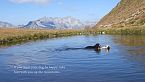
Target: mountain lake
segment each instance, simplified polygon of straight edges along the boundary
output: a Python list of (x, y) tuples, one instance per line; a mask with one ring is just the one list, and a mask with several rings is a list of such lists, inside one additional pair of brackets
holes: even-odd
[[(145, 40), (144, 36), (138, 35), (104, 35), (86, 36), (82, 35), (84, 36), (74, 36), (64, 37), (49, 39), (33, 41), (22, 44), (19, 44), (11, 46), (1, 47), (0, 50), (0, 82), (145, 82)], [(102, 46), (106, 45), (110, 45), (111, 49), (108, 51), (104, 49), (100, 50), (102, 51), (97, 51), (89, 49), (82, 49), (85, 47), (90, 45), (94, 45), (99, 42)]]

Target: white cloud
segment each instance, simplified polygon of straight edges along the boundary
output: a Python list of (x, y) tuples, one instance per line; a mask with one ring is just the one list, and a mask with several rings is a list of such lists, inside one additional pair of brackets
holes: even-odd
[(10, 0), (11, 2), (18, 3), (31, 3), (42, 4), (46, 4), (50, 2), (50, 0)]

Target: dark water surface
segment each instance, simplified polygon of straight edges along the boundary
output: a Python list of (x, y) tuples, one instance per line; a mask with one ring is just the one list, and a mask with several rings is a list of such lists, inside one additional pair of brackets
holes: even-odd
[[(0, 82), (145, 82), (145, 37), (143, 36), (119, 36), (103, 35), (100, 35), (96, 36), (79, 36), (67, 37), (51, 39), (46, 40), (42, 40), (34, 42), (29, 42), (24, 44), (7, 47), (4, 47), (0, 48)], [(111, 45), (111, 49), (108, 53), (106, 50), (102, 50), (99, 52), (92, 50), (80, 49), (82, 48), (89, 45), (93, 45), (97, 43), (99, 43), (102, 45)], [(77, 49), (70, 49), (72, 48), (79, 48)]]

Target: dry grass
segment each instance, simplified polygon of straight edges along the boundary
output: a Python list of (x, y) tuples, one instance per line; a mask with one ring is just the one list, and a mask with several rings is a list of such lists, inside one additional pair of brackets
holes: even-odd
[(51, 38), (58, 37), (66, 36), (77, 35), (81, 33), (83, 31), (79, 30), (54, 30), (38, 29), (0, 29), (0, 44), (11, 43), (16, 42), (20, 42), (32, 40), (47, 38)]
[(128, 18), (134, 13), (140, 9), (145, 8), (145, 0), (121, 0), (120, 4), (119, 2), (118, 5), (113, 9), (112, 10), (112, 11), (102, 18), (99, 22), (96, 27), (100, 26), (101, 25), (105, 25), (119, 23), (119, 22)]
[(90, 30), (92, 30), (96, 33), (100, 33), (99, 34), (103, 32), (105, 32), (105, 34), (113, 34), (117, 35), (115, 34), (122, 35), (145, 35), (145, 26), (127, 26), (129, 27), (125, 26), (127, 27), (121, 27), (115, 28), (117, 27), (113, 28), (95, 28)]
[(80, 34), (83, 35), (87, 35), (91, 34), (95, 35), (99, 34), (103, 32), (106, 34), (120, 34), (124, 35), (124, 34), (128, 35), (129, 34), (136, 35), (145, 34), (145, 26), (141, 26), (143, 27), (126, 27), (120, 28), (122, 27), (118, 28), (95, 28), (91, 29), (91, 28), (83, 30), (54, 30), (38, 29), (0, 29), (0, 45), (10, 44), (14, 44), (28, 41), (33, 40), (43, 39), (50, 38), (61, 37), (65, 36), (80, 35)]

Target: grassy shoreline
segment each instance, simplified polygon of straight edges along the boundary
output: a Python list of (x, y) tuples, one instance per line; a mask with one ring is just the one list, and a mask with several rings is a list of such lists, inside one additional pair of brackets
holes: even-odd
[(52, 38), (59, 37), (68, 36), (79, 35), (85, 33), (81, 30), (54, 30), (38, 29), (0, 29), (0, 45), (14, 44), (18, 43), (25, 42), (33, 40), (37, 40), (41, 39)]
[(119, 27), (111, 28), (99, 28), (89, 29), (89, 31), (93, 33), (93, 32), (98, 34), (102, 34), (105, 33), (103, 34), (117, 35), (145, 35), (145, 26), (139, 26), (141, 27), (137, 26), (133, 26), (135, 27), (123, 27), (117, 28)]
[(89, 34), (93, 35), (102, 34), (119, 35), (145, 35), (145, 27), (129, 27), (131, 28), (127, 27), (122, 27), (124, 28), (97, 28), (81, 30), (54, 30), (38, 29), (2, 29), (1, 27), (0, 32), (0, 45), (6, 45), (13, 44), (11, 45), (19, 43), (26, 42), (33, 40), (45, 39), (50, 38), (62, 37), (66, 36), (83, 35), (91, 35)]

